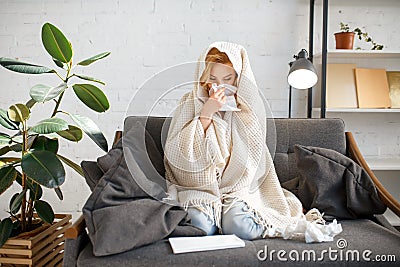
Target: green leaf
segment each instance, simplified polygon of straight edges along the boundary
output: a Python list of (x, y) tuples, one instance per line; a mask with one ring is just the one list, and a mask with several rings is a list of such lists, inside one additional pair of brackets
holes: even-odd
[(21, 158), (9, 157), (1, 157), (0, 160), (0, 167), (1, 167), (6, 164), (12, 164), (12, 165), (16, 163), (21, 162)]
[(0, 124), (6, 128), (12, 130), (18, 130), (18, 123), (16, 123), (12, 121), (9, 119), (7, 111), (0, 109)]
[(73, 169), (79, 174), (83, 177), (84, 177), (84, 174), (82, 168), (77, 164), (70, 160), (71, 159), (65, 158), (65, 157), (58, 154), (57, 153), (57, 157), (60, 159), (66, 164)]
[(17, 172), (14, 166), (10, 165), (5, 165), (1, 167), (0, 168), (0, 194), (1, 194), (7, 190), (12, 184), (17, 177)]
[(11, 140), (11, 138), (8, 134), (2, 133), (0, 133), (0, 145), (5, 145), (10, 144)]
[(53, 188), (58, 187), (64, 183), (65, 179), (65, 171), (61, 161), (57, 158), (55, 154), (49, 151), (44, 150), (42, 151), (38, 150), (38, 151), (29, 152), (22, 157), (22, 170), (32, 179), (42, 185), (49, 188)]
[(70, 141), (78, 142), (82, 139), (83, 135), (83, 133), (81, 129), (73, 125), (68, 125), (68, 129), (66, 130), (57, 132), (57, 134), (66, 139)]
[(60, 188), (61, 187), (56, 187), (58, 188), (54, 188), (55, 192), (60, 200), (63, 200), (63, 194)]
[(51, 139), (44, 136), (40, 136), (36, 138), (32, 145), (30, 149), (33, 150), (46, 150), (52, 152), (56, 154), (58, 150), (59, 146), (59, 144), (58, 139)]
[(21, 73), (32, 74), (36, 74), (51, 73), (55, 71), (51, 69), (44, 66), (36, 65), (28, 63), (23, 62), (16, 60), (2, 57), (1, 59), (0, 57), (0, 65), (12, 71)]
[(72, 49), (68, 41), (62, 32), (58, 28), (53, 25), (49, 23), (45, 23), (42, 28), (42, 42), (47, 52), (54, 58), (64, 63), (70, 62), (72, 55)]
[(19, 193), (15, 193), (10, 200), (9, 207), (10, 211), (13, 213), (14, 213), (12, 209), (12, 205), (17, 197), (19, 196)]
[(108, 146), (106, 138), (104, 136), (97, 125), (90, 119), (86, 117), (76, 114), (69, 114), (70, 116), (74, 121), (100, 148), (106, 152), (108, 151)]
[(27, 120), (30, 116), (30, 111), (28, 107), (23, 104), (15, 104), (11, 106), (8, 111), (8, 116), (12, 121), (17, 122), (21, 122)]
[(58, 118), (52, 117), (54, 118), (46, 119), (41, 121), (36, 125), (31, 128), (31, 130), (37, 133), (42, 134), (47, 134), (65, 130), (68, 129), (68, 124), (65, 120)]
[(36, 202), (35, 200), (34, 208), (41, 219), (47, 223), (51, 224), (54, 220), (54, 212), (51, 206), (46, 202), (42, 200), (37, 200)]
[(22, 145), (20, 144), (14, 144), (16, 145), (9, 146), (10, 150), (14, 151), (15, 152), (21, 152), (22, 150)]
[(106, 84), (102, 81), (92, 77), (81, 75), (75, 74), (73, 75), (81, 79), (95, 82), (100, 83), (100, 84), (104, 85)]
[(6, 242), (11, 235), (13, 228), (13, 224), (11, 219), (9, 218), (4, 218), (0, 223), (0, 247), (2, 247)]
[(111, 52), (104, 52), (99, 54), (82, 61), (77, 64), (78, 65), (85, 66), (89, 65), (98, 60), (104, 58), (108, 56)]
[(75, 93), (82, 102), (90, 108), (98, 112), (104, 112), (109, 109), (109, 103), (107, 98), (105, 94), (97, 87), (93, 85), (89, 84), (74, 84), (73, 87)]
[(57, 97), (68, 88), (66, 83), (61, 83), (61, 84), (55, 87), (53, 87), (41, 84), (36, 85), (30, 89), (30, 94), (31, 98), (37, 102), (45, 102), (53, 99)]
[(59, 67), (63, 69), (67, 69), (67, 66), (62, 62), (54, 58), (53, 57), (53, 62)]
[(28, 137), (28, 141), (26, 145), (27, 146), (27, 150), (29, 150), (36, 139), (39, 135), (37, 134), (32, 134), (34, 135), (29, 135)]
[(10, 204), (10, 211), (14, 214), (18, 212), (22, 204), (22, 201), (25, 201), (24, 197), (26, 196), (26, 189), (25, 189), (15, 197), (15, 195), (13, 196), (12, 201)]
[[(20, 194), (18, 193), (17, 193), (13, 195), (11, 199), (9, 204), (10, 212), (13, 214), (19, 213), (18, 212), (22, 204), (21, 202), (17, 203), (16, 202), (16, 200)], [(16, 203), (16, 204), (15, 206), (14, 203)]]
[(11, 150), (10, 146), (6, 146), (1, 148), (0, 149), (0, 156), (1, 156), (11, 151)]

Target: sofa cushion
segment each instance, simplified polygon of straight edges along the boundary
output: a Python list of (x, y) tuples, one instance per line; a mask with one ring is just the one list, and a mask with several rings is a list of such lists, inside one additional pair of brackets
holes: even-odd
[(309, 146), (320, 147), (334, 150), (342, 154), (346, 155), (346, 142), (344, 122), (341, 118), (314, 118), (310, 119), (296, 118), (286, 119), (288, 118), (275, 118), (273, 119), (267, 119), (267, 144), (272, 156), (274, 160), (275, 167), (278, 177), (281, 182), (285, 182), (298, 176), (298, 171), (294, 151), (294, 145), (299, 144)]
[[(97, 162), (89, 161), (82, 161), (81, 164), (85, 178), (86, 182), (89, 186), (92, 191), (104, 174), (112, 168), (123, 152), (122, 148), (124, 144), (129, 145), (128, 143), (132, 141), (132, 138), (128, 137), (124, 143), (123, 139), (127, 137), (125, 134), (131, 129), (132, 125), (127, 125), (130, 127), (125, 127), (124, 137), (114, 144), (112, 148), (104, 155), (98, 158), (97, 157)], [(165, 175), (165, 169), (163, 161), (163, 152), (159, 150), (160, 145), (156, 143), (154, 139), (149, 130), (150, 129), (145, 128), (144, 131), (145, 155), (149, 159), (151, 164), (151, 168), (154, 168), (163, 178)], [(148, 127), (152, 130), (150, 123)]]
[[(285, 118), (268, 118), (266, 123), (267, 127), (267, 132), (266, 141), (270, 152), (273, 158), (277, 174), (280, 181), (284, 182), (294, 178), (298, 175), (294, 152), (294, 145), (298, 144), (321, 147), (331, 149), (346, 155), (346, 140), (343, 120), (339, 118), (315, 118), (311, 119), (293, 118), (289, 119)], [(129, 129), (138, 121), (145, 125), (148, 132), (153, 139), (163, 158), (163, 150), (171, 121), (171, 117), (128, 116), (125, 120), (124, 125), (124, 132)], [(163, 163), (160, 168), (164, 168)]]
[[(245, 247), (239, 248), (179, 254), (173, 254), (171, 247), (167, 239), (161, 240), (153, 244), (137, 248), (120, 254), (103, 257), (93, 257), (92, 247), (90, 243), (83, 249), (78, 258), (78, 267), (95, 266), (215, 266), (317, 266), (325, 265), (330, 266), (365, 266), (369, 263), (362, 258), (362, 253), (367, 250), (372, 251), (369, 256), (371, 266), (377, 266), (377, 262), (373, 261), (376, 255), (394, 255), (396, 260), (400, 259), (400, 234), (389, 230), (369, 220), (363, 219), (356, 220), (342, 220), (343, 232), (334, 238), (334, 242), (316, 243), (305, 244), (304, 241), (284, 240), (280, 238), (272, 239), (260, 239), (252, 241), (245, 240)], [(379, 266), (394, 266), (393, 261), (379, 262)], [(292, 261), (289, 257), (289, 253), (295, 258), (296, 250), (300, 257), (298, 261)], [(278, 253), (281, 249), (286, 255), (281, 255), (286, 261), (278, 259)], [(307, 259), (309, 251), (314, 251), (317, 260), (313, 260), (313, 253), (310, 254), (311, 260)], [(359, 254), (359, 261), (353, 260), (352, 255), (356, 256), (357, 252), (351, 253), (356, 250)], [(348, 247), (338, 248), (338, 240), (340, 245), (346, 242)], [(264, 259), (266, 249), (269, 253), (268, 257)], [(331, 252), (332, 258), (329, 257), (329, 248)], [(346, 252), (349, 256), (346, 262)], [(341, 261), (340, 252), (343, 256)], [(305, 259), (301, 260), (303, 254)]]
[(90, 188), (92, 192), (96, 186), (104, 175), (106, 173), (111, 169), (121, 155), (122, 153), (121, 146), (121, 142), (117, 142), (112, 148), (108, 153), (103, 156), (99, 157), (96, 162), (92, 161), (85, 161), (85, 160), (81, 162), (81, 166), (84, 176), (86, 182)]
[[(124, 138), (113, 147), (114, 152), (108, 154), (111, 159), (105, 161), (102, 169), (110, 167), (100, 180), (89, 197), (83, 208), (83, 212), (89, 235), (93, 245), (95, 256), (101, 256), (119, 253), (147, 244), (155, 242), (167, 236), (205, 235), (203, 231), (189, 224), (189, 218), (186, 211), (179, 206), (158, 201), (166, 196), (165, 180), (157, 173), (149, 159), (146, 150), (144, 136), (144, 125), (137, 121), (130, 130), (124, 133)], [(163, 179), (164, 183), (158, 180)]]
[(94, 189), (98, 182), (104, 174), (104, 172), (99, 167), (97, 163), (98, 162), (90, 161), (82, 161), (81, 164), (81, 168), (82, 168), (86, 183), (87, 183), (90, 188), (91, 192)]
[[(393, 262), (394, 257), (397, 262), (400, 254), (400, 233), (391, 231), (367, 219), (358, 219), (354, 220), (339, 220), (343, 228), (343, 232), (336, 236), (333, 242), (314, 243), (306, 244), (299, 242), (280, 239), (268, 240), (257, 240), (253, 242), (256, 252), (262, 251), (266, 251), (266, 245), (268, 254), (267, 258), (262, 260), (260, 265), (265, 266), (348, 266), (395, 266), (396, 262)], [(386, 258), (391, 257), (391, 260), (377, 262), (374, 257), (381, 255)], [(281, 249), (287, 253), (282, 257), (288, 259), (280, 261), (277, 254)], [(292, 252), (292, 257), (296, 257), (296, 250), (299, 255), (299, 260), (292, 261), (288, 256)], [(272, 262), (270, 257), (272, 250), (276, 251), (273, 253)], [(315, 260), (314, 260), (313, 252), (315, 252)], [(359, 260), (355, 257), (359, 254)], [(307, 259), (310, 254), (311, 260)], [(372, 251), (370, 255), (368, 251)], [(261, 252), (261, 256), (265, 256)], [(302, 258), (304, 254), (304, 261)]]
[(122, 141), (121, 139), (115, 144), (113, 144), (113, 146), (106, 154), (102, 156), (97, 158), (97, 164), (104, 174), (105, 173), (111, 169), (115, 163), (120, 157), (123, 152), (121, 148), (122, 148)]
[(308, 146), (304, 146), (296, 144), (294, 147), (296, 158), (297, 167), (299, 171), (298, 188), (297, 194), (305, 209), (316, 208), (325, 213), (326, 217), (331, 216), (337, 218), (351, 219), (364, 217), (376, 214), (380, 214), (384, 212), (386, 207), (380, 199), (374, 184), (370, 177), (364, 169), (351, 159), (336, 151), (324, 148)]
[[(285, 118), (268, 118), (266, 123), (267, 127), (267, 132), (266, 141), (270, 152), (273, 158), (277, 174), (280, 181), (284, 182), (294, 178), (298, 175), (294, 152), (294, 145), (299, 144), (326, 148), (334, 150), (342, 154), (346, 154), (346, 142), (344, 125), (344, 121), (339, 118), (315, 118), (311, 119), (293, 118), (289, 119)], [(171, 117), (130, 116), (125, 119), (124, 126), (124, 132), (129, 129), (138, 121), (145, 125), (147, 130), (154, 141), (163, 158), (163, 149), (171, 121)], [(164, 168), (163, 163), (160, 168)]]

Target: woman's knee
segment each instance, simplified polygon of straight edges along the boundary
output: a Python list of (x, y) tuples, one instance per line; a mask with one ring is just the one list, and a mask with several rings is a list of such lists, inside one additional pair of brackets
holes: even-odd
[(189, 207), (187, 211), (188, 215), (191, 220), (191, 224), (203, 230), (208, 235), (213, 235), (217, 231), (217, 227), (216, 226), (213, 222), (206, 214), (202, 212), (198, 209), (193, 207)]
[(254, 221), (253, 217), (248, 209), (247, 205), (243, 202), (238, 202), (237, 204), (230, 208), (227, 212), (223, 214), (222, 219), (222, 232), (225, 234), (234, 234), (242, 239), (248, 240), (252, 240), (261, 237), (263, 232), (263, 227)]
[(255, 227), (254, 225), (255, 223), (251, 221), (251, 218), (246, 219), (242, 217), (229, 216), (225, 216), (225, 220), (223, 217), (222, 224), (222, 228), (223, 234), (234, 234), (240, 238), (242, 239), (249, 240), (255, 239), (261, 235), (256, 231), (252, 231), (251, 227)]

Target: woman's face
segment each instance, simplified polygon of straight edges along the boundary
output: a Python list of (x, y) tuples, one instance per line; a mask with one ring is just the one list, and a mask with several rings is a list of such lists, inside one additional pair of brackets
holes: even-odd
[(236, 77), (236, 73), (234, 69), (228, 65), (223, 64), (219, 63), (215, 63), (217, 64), (214, 64), (211, 70), (209, 80), (210, 83), (216, 83), (217, 85), (224, 84), (234, 85)]

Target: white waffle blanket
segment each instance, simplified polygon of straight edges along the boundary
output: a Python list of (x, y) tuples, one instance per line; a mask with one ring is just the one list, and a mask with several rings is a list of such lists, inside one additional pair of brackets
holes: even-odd
[(318, 210), (312, 209), (305, 216), (302, 212), (302, 204), (294, 194), (282, 188), (278, 179), (271, 156), (266, 144), (266, 113), (250, 65), (246, 50), (241, 45), (225, 42), (218, 42), (210, 45), (200, 56), (195, 73), (195, 78), (198, 82), (204, 68), (204, 60), (209, 50), (214, 47), (228, 55), (236, 72), (240, 74), (238, 78), (237, 105), (242, 111), (226, 111), (222, 119), (220, 112), (214, 113), (211, 124), (205, 133), (199, 118), (202, 107), (208, 97), (208, 92), (196, 82), (194, 89), (183, 96), (173, 116), (166, 141), (164, 162), (166, 170), (169, 197), (179, 202), (185, 209), (189, 206), (195, 206), (209, 216), (221, 230), (222, 207), (224, 198), (229, 197), (244, 201), (249, 207), (256, 222), (265, 226), (264, 237), (275, 237), (294, 238), (300, 235), (305, 237), (306, 242), (332, 241), (335, 235), (342, 231), (341, 225), (334, 222), (329, 225), (326, 224)]

